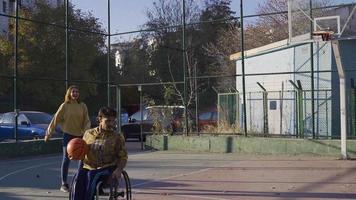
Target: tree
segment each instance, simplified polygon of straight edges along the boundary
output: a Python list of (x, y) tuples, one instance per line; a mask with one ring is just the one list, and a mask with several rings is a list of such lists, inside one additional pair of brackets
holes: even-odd
[[(115, 49), (119, 49), (122, 61), (122, 74), (117, 77), (117, 83), (122, 84), (138, 84), (146, 82), (154, 82), (151, 79), (150, 73), (148, 69), (148, 41), (141, 37), (137, 37), (130, 41), (121, 42), (115, 44)], [(122, 101), (122, 105), (126, 105), (129, 110), (136, 111), (139, 105), (139, 94), (138, 87), (135, 85), (129, 86), (122, 87)], [(153, 92), (152, 86), (148, 87), (141, 87), (145, 94), (146, 93), (154, 94), (160, 91)]]
[[(286, 12), (288, 9), (287, 0), (265, 0), (264, 2), (258, 5), (257, 13), (264, 16), (258, 17), (254, 23), (245, 25), (244, 30), (244, 40), (245, 50), (263, 46), (275, 42), (289, 38), (288, 37), (288, 15)], [(235, 26), (229, 26), (224, 29), (219, 29), (217, 36), (216, 42), (210, 42), (205, 48), (206, 54), (211, 57), (215, 57), (219, 62), (218, 66), (222, 66), (222, 69), (216, 68), (217, 70), (222, 71), (222, 74), (233, 75), (234, 73), (235, 64), (230, 62), (228, 57), (232, 54), (240, 51), (240, 41), (241, 31)], [(331, 0), (313, 0), (313, 8), (330, 5)], [(322, 9), (313, 11), (313, 16), (317, 16), (326, 11)], [(227, 87), (231, 81), (227, 79), (219, 83), (223, 86), (221, 87)], [(303, 23), (309, 23), (305, 20), (299, 20)], [(278, 13), (280, 14), (264, 15), (271, 13)], [(309, 0), (304, 2), (309, 3)]]
[[(202, 24), (202, 31), (205, 38), (203, 44), (203, 55), (206, 59), (202, 66), (207, 66), (200, 70), (207, 72), (206, 75), (228, 76), (210, 80), (208, 83), (213, 85), (217, 88), (223, 88), (227, 89), (231, 88), (235, 88), (235, 70), (234, 63), (229, 60), (229, 55), (237, 49), (239, 40), (234, 36), (238, 33), (237, 28), (237, 22), (234, 16), (236, 14), (230, 9), (231, 0), (205, 0), (205, 8), (202, 13), (201, 17), (201, 21), (207, 21), (207, 23)], [(209, 99), (210, 102), (201, 102), (201, 103), (211, 107), (212, 103), (216, 103), (216, 101), (211, 102), (212, 99), (216, 99), (216, 91), (204, 84), (205, 87), (202, 87), (202, 91), (204, 95), (201, 99)], [(215, 98), (204, 98), (204, 97), (215, 96)]]
[(219, 38), (217, 36), (220, 34), (221, 30), (227, 30), (232, 25), (236, 22), (235, 18), (234, 16), (235, 12), (231, 10), (230, 6), (231, 2), (231, 0), (206, 0), (205, 3), (205, 7), (200, 17), (200, 21), (205, 23), (202, 23), (201, 26), (202, 30), (205, 34), (202, 36), (207, 38), (203, 40), (210, 42), (208, 43), (217, 43)]
[(11, 58), (11, 54), (7, 53), (10, 52), (12, 48), (10, 42), (4, 39), (4, 36), (0, 36), (0, 75), (1, 73), (0, 80), (0, 84), (1, 86), (0, 91), (0, 95), (4, 95), (7, 90), (9, 89), (11, 80), (9, 80), (11, 73), (10, 67), (7, 65), (9, 64), (8, 62)]
[[(258, 43), (263, 45), (285, 39), (288, 37), (288, 14), (283, 12), (287, 11), (288, 9), (287, 1), (283, 0), (268, 0), (261, 4), (258, 5), (257, 13), (262, 15), (269, 13), (283, 13), (281, 14), (277, 14), (264, 16), (259, 18), (254, 26), (249, 27), (251, 30), (251, 32), (257, 29), (258, 34), (251, 38), (251, 40), (258, 41)], [(252, 46), (253, 49), (256, 46)]]
[[(54, 8), (50, 7), (43, 1), (36, 1), (35, 10), (23, 9), (20, 10), (20, 17), (34, 21), (20, 20), (19, 25), (18, 46), (18, 84), (19, 104), (21, 109), (40, 109), (44, 111), (53, 112), (57, 107), (59, 102), (63, 101), (65, 89), (64, 79), (65, 77), (65, 50), (64, 12), (64, 6)], [(70, 80), (92, 81), (98, 79), (104, 81), (106, 76), (102, 77), (98, 77), (97, 70), (92, 69), (98, 69), (102, 70), (106, 69), (106, 65), (102, 63), (97, 67), (97, 58), (105, 56), (105, 37), (101, 34), (91, 34), (73, 30), (70, 31), (69, 42), (70, 46), (69, 50), (70, 76)], [(70, 5), (69, 12), (69, 18), (70, 26), (93, 32), (105, 33), (97, 19), (89, 13), (84, 13), (79, 10), (74, 10), (72, 5)], [(1, 54), (5, 56), (6, 70), (13, 70), (14, 65), (13, 50), (14, 46), (12, 43), (15, 33), (14, 26), (15, 20), (10, 18), (10, 41), (5, 38), (1, 38), (0, 42), (8, 44), (8, 48), (2, 49)], [(92, 95), (96, 95), (98, 92), (95, 84), (85, 84), (71, 81), (72, 84), (79, 84), (81, 91), (81, 98), (84, 99)], [(42, 21), (46, 18), (46, 23), (51, 23), (55, 25), (32, 22), (35, 21)]]
[[(182, 46), (182, 27), (177, 25), (182, 25), (182, 8), (180, 0), (172, 0), (168, 1), (162, 0), (157, 0), (154, 4), (152, 9), (147, 11), (147, 16), (149, 20), (146, 24), (146, 27), (150, 29), (156, 29), (156, 31), (154, 32), (142, 35), (145, 39), (154, 41), (154, 48), (150, 48), (148, 52), (149, 56), (148, 64), (148, 71), (154, 72), (153, 78), (157, 81), (162, 82), (183, 81), (182, 57), (183, 51)], [(187, 76), (192, 77), (193, 69), (197, 62), (194, 56), (196, 52), (193, 46), (194, 46), (193, 41), (197, 36), (193, 34), (197, 32), (193, 26), (189, 26), (186, 30), (186, 47), (185, 51), (186, 55), (186, 69)], [(170, 102), (170, 104), (184, 104), (183, 91), (183, 84), (174, 84), (172, 85), (163, 85), (162, 87), (165, 98), (160, 100), (162, 102)], [(199, 18), (199, 10), (198, 6), (194, 0), (186, 0), (186, 23), (196, 22)], [(187, 106), (191, 105), (194, 98), (193, 79), (189, 79), (187, 82), (189, 89)], [(163, 28), (161, 27), (176, 26), (171, 28)]]
[[(283, 40), (288, 38), (289, 33), (288, 26), (288, 13), (285, 12), (288, 11), (288, 1), (284, 0), (265, 0), (264, 3), (260, 4), (257, 9), (257, 13), (262, 15), (270, 13), (281, 13), (279, 14), (275, 14), (259, 17), (256, 23), (248, 27), (249, 37), (251, 41), (246, 42), (251, 45), (249, 46), (252, 48)], [(299, 6), (305, 13), (302, 12), (297, 8), (295, 14), (293, 14), (295, 29), (298, 29), (298, 23), (303, 29), (310, 26), (310, 20), (305, 14), (309, 14), (310, 4), (309, 0), (302, 1), (297, 1)], [(330, 0), (312, 0), (312, 8), (317, 8), (330, 5), (334, 1)], [(317, 17), (322, 15), (329, 9), (318, 9), (313, 11), (313, 17)], [(255, 42), (253, 45), (253, 40)]]
[[(194, 24), (186, 27), (186, 56), (187, 70), (189, 94), (188, 105), (192, 105), (195, 98), (194, 69), (197, 68), (197, 76), (208, 75), (218, 75), (221, 71), (221, 61), (220, 57), (213, 56), (202, 49), (206, 48), (210, 45), (219, 43), (221, 30), (229, 29), (235, 22), (233, 19), (234, 12), (230, 9), (231, 0), (207, 0), (202, 10), (192, 1), (187, 1), (186, 11), (187, 15), (186, 22)], [(181, 42), (182, 34), (181, 26), (165, 29), (160, 28), (163, 26), (168, 26), (181, 25), (181, 1), (174, 0), (168, 1), (161, 0), (154, 3), (154, 9), (148, 11), (148, 15), (149, 20), (146, 24), (148, 28), (159, 29), (153, 33), (149, 33), (148, 37), (152, 37), (156, 42), (156, 47), (151, 56), (153, 70), (157, 72), (156, 77), (160, 82), (169, 81), (183, 81)], [(200, 81), (199, 79), (197, 87), (203, 107), (210, 107), (215, 104), (216, 94), (209, 83), (215, 85), (216, 80), (208, 80)], [(165, 99), (171, 99), (171, 103), (178, 98), (183, 104), (183, 85), (176, 85), (166, 86), (164, 88)]]

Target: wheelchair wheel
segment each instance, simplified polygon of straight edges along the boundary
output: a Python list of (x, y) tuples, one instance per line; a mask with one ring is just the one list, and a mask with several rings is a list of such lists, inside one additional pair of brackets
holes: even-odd
[(125, 183), (124, 183), (126, 190), (126, 200), (130, 200), (132, 199), (131, 186), (130, 179), (126, 171), (123, 171), (122, 174), (123, 178)]
[(104, 184), (104, 183), (100, 181), (97, 185), (96, 190), (95, 200), (131, 200), (132, 198), (131, 189), (131, 185), (129, 177), (126, 171), (123, 171), (120, 180), (113, 185), (108, 186)]

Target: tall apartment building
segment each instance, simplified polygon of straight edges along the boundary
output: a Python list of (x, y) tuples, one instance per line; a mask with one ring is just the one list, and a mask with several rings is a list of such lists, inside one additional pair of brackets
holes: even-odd
[[(9, 25), (9, 19), (8, 15), (14, 15), (15, 9), (16, 0), (0, 0), (0, 35), (6, 35), (8, 31)], [(35, 8), (35, 4), (36, 0), (18, 0), (19, 2), (20, 7), (24, 7), (32, 10)], [(61, 0), (46, 0), (48, 4), (52, 7), (57, 7), (61, 5), (65, 1)]]
[(9, 24), (9, 18), (3, 15), (8, 15), (10, 11), (8, 10), (10, 9), (9, 0), (0, 0), (1, 1), (0, 6), (0, 35), (5, 35), (7, 32)]

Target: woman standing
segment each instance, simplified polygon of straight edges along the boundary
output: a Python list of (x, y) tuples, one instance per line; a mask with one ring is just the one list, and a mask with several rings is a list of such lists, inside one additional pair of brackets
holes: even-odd
[(82, 102), (80, 100), (78, 86), (72, 85), (67, 89), (64, 101), (60, 106), (57, 111), (48, 127), (46, 132), (45, 141), (48, 141), (54, 131), (56, 126), (59, 124), (64, 134), (62, 142), (63, 150), (63, 156), (61, 168), (61, 178), (62, 184), (60, 190), (64, 192), (69, 192), (69, 186), (67, 182), (68, 170), (70, 162), (66, 148), (70, 140), (74, 138), (81, 138), (86, 130), (90, 128), (90, 123), (87, 106)]

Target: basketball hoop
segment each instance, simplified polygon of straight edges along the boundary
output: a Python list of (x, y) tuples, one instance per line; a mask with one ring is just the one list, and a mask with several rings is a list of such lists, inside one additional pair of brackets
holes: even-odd
[(314, 40), (319, 41), (328, 41), (332, 39), (332, 35), (335, 33), (332, 31), (328, 31), (323, 30), (319, 31), (315, 31), (313, 32), (313, 36)]

